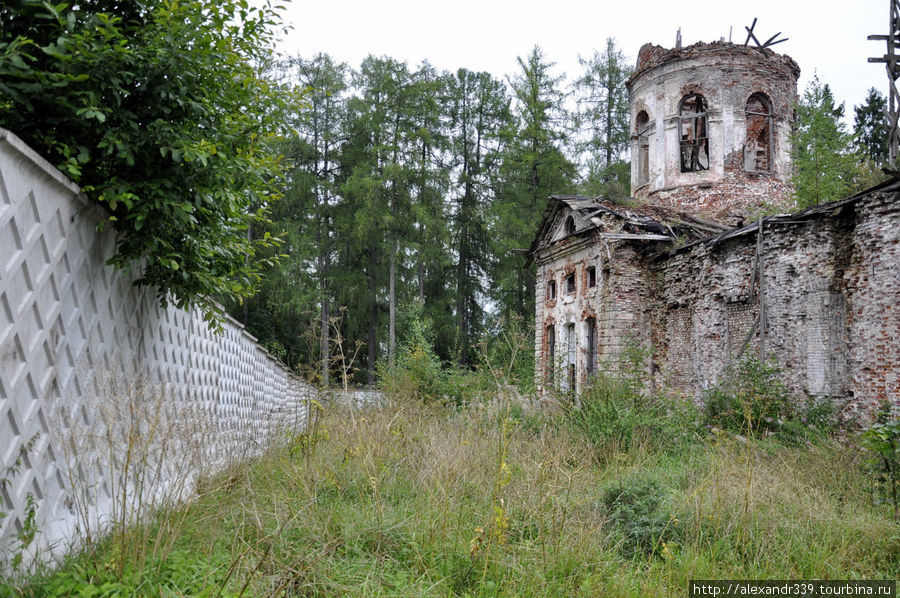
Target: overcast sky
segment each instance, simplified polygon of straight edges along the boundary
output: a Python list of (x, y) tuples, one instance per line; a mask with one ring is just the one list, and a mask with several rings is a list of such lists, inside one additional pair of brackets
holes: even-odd
[(762, 42), (778, 32), (790, 39), (772, 49), (789, 55), (801, 66), (800, 93), (815, 73), (834, 90), (837, 100), (845, 102), (852, 122), (852, 106), (862, 103), (870, 86), (887, 95), (887, 76), (883, 64), (867, 64), (867, 57), (884, 55), (885, 42), (866, 41), (867, 34), (887, 33), (890, 0), (769, 0), (687, 3), (664, 0), (615, 1), (533, 0), (342, 0), (318, 1), (292, 0), (284, 16), (293, 29), (279, 45), (282, 53), (308, 58), (321, 51), (356, 68), (367, 54), (385, 55), (408, 62), (411, 67), (426, 59), (435, 67), (453, 71), (462, 67), (503, 77), (517, 71), (516, 56), (525, 56), (536, 43), (542, 48), (546, 57), (556, 63), (556, 74), (566, 73), (571, 81), (579, 72), (578, 56), (587, 57), (604, 48), (605, 38), (612, 36), (632, 64), (642, 43), (650, 42), (669, 48), (675, 45), (676, 31), (680, 26), (684, 45), (723, 38), (742, 44), (746, 38), (745, 28), (758, 16), (755, 32)]

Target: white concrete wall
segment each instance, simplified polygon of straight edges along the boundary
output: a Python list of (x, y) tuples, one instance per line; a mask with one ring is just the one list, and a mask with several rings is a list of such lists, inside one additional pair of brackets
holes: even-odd
[(159, 307), (153, 290), (131, 286), (135, 276), (104, 265), (116, 248), (112, 230), (98, 230), (103, 213), (80, 193), (78, 187), (11, 133), (0, 128), (0, 482), (0, 565), (17, 550), (17, 536), (26, 524), (30, 495), (38, 534), (28, 553), (60, 552), (88, 526), (101, 525), (115, 514), (112, 499), (134, 484), (119, 473), (123, 438), (137, 417), (138, 440), (148, 452), (147, 463), (164, 466), (153, 472), (155, 494), (182, 487), (185, 478), (203, 473), (233, 458), (255, 454), (275, 439), (303, 426), (312, 388), (293, 376), (236, 322), (228, 318), (220, 335), (209, 330), (198, 312)]

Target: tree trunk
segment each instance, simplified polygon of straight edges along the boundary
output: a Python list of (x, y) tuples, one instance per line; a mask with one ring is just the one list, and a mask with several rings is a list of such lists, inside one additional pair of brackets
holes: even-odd
[(372, 388), (375, 383), (375, 372), (377, 356), (377, 345), (376, 341), (377, 327), (377, 283), (376, 278), (377, 256), (374, 248), (370, 248), (369, 253), (369, 265), (367, 275), (369, 279), (369, 300), (368, 345), (368, 362), (367, 385)]

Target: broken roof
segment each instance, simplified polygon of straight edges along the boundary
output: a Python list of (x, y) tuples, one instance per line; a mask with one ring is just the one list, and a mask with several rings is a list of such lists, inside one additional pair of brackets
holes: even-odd
[(886, 181), (846, 198), (813, 206), (797, 212), (765, 216), (745, 226), (733, 228), (699, 218), (688, 213), (648, 203), (629, 205), (617, 204), (601, 197), (590, 198), (578, 195), (552, 195), (544, 212), (538, 231), (528, 251), (528, 264), (540, 249), (552, 246), (560, 241), (550, 242), (541, 248), (541, 242), (551, 231), (551, 227), (560, 211), (567, 208), (581, 215), (590, 225), (575, 232), (576, 236), (600, 228), (599, 222), (591, 221), (592, 217), (606, 215), (622, 221), (622, 231), (635, 234), (622, 240), (641, 241), (643, 236), (646, 241), (661, 241), (663, 237), (675, 241), (678, 236), (685, 236), (694, 240), (682, 246), (661, 252), (662, 255), (674, 255), (698, 245), (717, 245), (731, 239), (756, 232), (760, 225), (786, 225), (799, 224), (840, 214), (847, 208), (876, 193), (900, 193), (900, 177), (895, 175)]
[(876, 193), (895, 193), (900, 192), (900, 177), (894, 176), (872, 187), (859, 192), (849, 197), (842, 199), (815, 205), (797, 212), (778, 214), (762, 217), (745, 226), (730, 229), (715, 235), (699, 239), (693, 242), (666, 252), (665, 255), (674, 255), (698, 245), (706, 245), (715, 246), (731, 239), (757, 232), (761, 223), (764, 228), (768, 225), (785, 225), (804, 224), (811, 221), (839, 215), (846, 209)]
[[(528, 262), (541, 247), (541, 243), (551, 232), (552, 225), (560, 211), (566, 208), (581, 215), (582, 219), (591, 224), (578, 230), (575, 234), (580, 235), (599, 228), (599, 224), (591, 218), (606, 215), (622, 221), (622, 231), (638, 235), (648, 235), (648, 240), (661, 240), (660, 235), (673, 241), (680, 235), (685, 235), (691, 238), (705, 237), (728, 230), (726, 226), (698, 218), (687, 213), (652, 204), (618, 204), (601, 197), (592, 198), (578, 195), (552, 195), (549, 200), (536, 235), (528, 251)], [(551, 242), (547, 246), (555, 244)]]

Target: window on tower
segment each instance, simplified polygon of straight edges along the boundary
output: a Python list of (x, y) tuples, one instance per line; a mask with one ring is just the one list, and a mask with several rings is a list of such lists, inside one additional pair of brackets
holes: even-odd
[(773, 112), (770, 101), (766, 95), (761, 93), (753, 93), (748, 100), (745, 109), (746, 124), (746, 140), (744, 150), (744, 169), (749, 172), (769, 172), (771, 168), (771, 149), (773, 145), (773, 128), (772, 124)]
[(635, 131), (637, 143), (637, 185), (640, 186), (649, 182), (649, 145), (650, 121), (649, 116), (646, 111), (641, 110), (636, 117)]
[(692, 93), (682, 99), (679, 108), (678, 131), (680, 142), (680, 156), (681, 172), (695, 172), (709, 169), (709, 143), (707, 121), (707, 102), (701, 94)]

